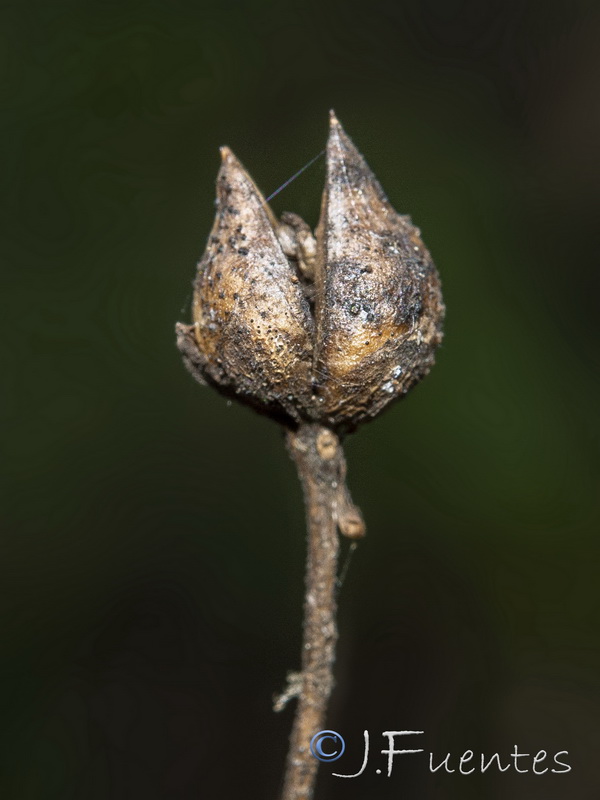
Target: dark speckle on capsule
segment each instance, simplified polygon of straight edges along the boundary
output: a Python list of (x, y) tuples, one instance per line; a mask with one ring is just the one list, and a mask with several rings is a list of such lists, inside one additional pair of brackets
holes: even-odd
[(248, 255), (249, 250), (247, 248), (241, 247), (243, 248), (239, 248), (237, 252), (241, 255), (245, 256)]

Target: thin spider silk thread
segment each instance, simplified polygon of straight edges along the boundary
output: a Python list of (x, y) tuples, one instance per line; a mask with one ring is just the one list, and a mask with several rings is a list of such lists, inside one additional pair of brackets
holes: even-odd
[(324, 149), (308, 162), (299, 170), (287, 180), (278, 188), (270, 195), (266, 198), (265, 203), (267, 203), (281, 191), (285, 188), (298, 177), (307, 169), (321, 157), (325, 153), (325, 149)]
[(344, 564), (336, 581), (336, 595), (338, 594), (345, 580), (350, 564), (351, 558), (354, 552), (357, 548), (357, 542), (352, 542), (349, 547), (349, 548)]

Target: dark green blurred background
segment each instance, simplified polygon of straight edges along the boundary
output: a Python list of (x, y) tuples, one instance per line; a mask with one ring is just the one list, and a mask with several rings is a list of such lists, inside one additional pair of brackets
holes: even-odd
[[(2, 5), (1, 52), (3, 279), (5, 287), (3, 480), (0, 797), (4, 800), (181, 800), (277, 797), (293, 711), (274, 716), (270, 699), (299, 660), (305, 525), (299, 488), (278, 427), (196, 385), (184, 370), (174, 343), (174, 322), (188, 320), (191, 282), (211, 225), (219, 145), (230, 144), (267, 195), (325, 146), (328, 108), (333, 107), (398, 209), (419, 224), (441, 274), (448, 311), (445, 340), (433, 372), (409, 397), (348, 440), (349, 482), (368, 522), (368, 537), (354, 555), (341, 594), (337, 686), (327, 725), (346, 736), (348, 755), (321, 770), (318, 800), (593, 798), (600, 796), (597, 722), (600, 712), (600, 589), (598, 583), (598, 225), (600, 189), (600, 8), (597, 3), (453, 0), (206, 3), (196, 0), (113, 2), (36, 1)], [(440, 754), (569, 750), (570, 774), (430, 775), (425, 755), (398, 760), (391, 779), (374, 774), (383, 729), (425, 730), (417, 746)], [(276, 211), (294, 210), (316, 224), (324, 172), (321, 159), (272, 202)], [(368, 774), (349, 782), (329, 775), (359, 769), (364, 728), (374, 741)]]

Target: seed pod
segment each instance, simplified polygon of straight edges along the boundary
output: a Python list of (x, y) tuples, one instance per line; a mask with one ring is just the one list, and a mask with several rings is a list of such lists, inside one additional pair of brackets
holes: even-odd
[(188, 365), (196, 375), (227, 395), (252, 405), (258, 410), (283, 422), (300, 422), (310, 401), (310, 392), (314, 327), (309, 307), (295, 270), (284, 253), (276, 234), (279, 225), (253, 181), (230, 150), (224, 147), (221, 151), (222, 165), (217, 178), (217, 208), (215, 222), (203, 257), (199, 264), (194, 288), (193, 309), (194, 324), (191, 329), (178, 328), (179, 341)]
[(435, 347), (442, 341), (441, 324), (444, 313), (439, 280), (431, 258), (410, 218), (396, 213), (389, 203), (374, 175), (333, 114), (327, 150), (327, 175), (320, 219), (316, 234), (318, 249), (316, 264), (316, 329), (314, 363), (318, 394), (325, 400), (321, 408), (330, 426), (352, 426), (364, 419), (374, 417), (395, 398), (402, 395), (428, 372), (433, 363)]
[(223, 162), (217, 181), (217, 214), (207, 248), (198, 268), (194, 294), (194, 325), (177, 325), (178, 343), (186, 363), (197, 378), (293, 428), (302, 422), (317, 422), (343, 433), (372, 418), (424, 376), (433, 364), (435, 347), (440, 343), (444, 309), (438, 276), (430, 256), (409, 217), (396, 214), (368, 166), (332, 114), (327, 153), (327, 176), (315, 241), (306, 223), (295, 214), (285, 213), (278, 222), (248, 174), (227, 148), (222, 148)]

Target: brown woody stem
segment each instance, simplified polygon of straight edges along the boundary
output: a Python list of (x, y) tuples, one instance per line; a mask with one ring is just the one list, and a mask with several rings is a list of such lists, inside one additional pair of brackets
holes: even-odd
[(310, 740), (324, 727), (326, 710), (333, 686), (333, 668), (337, 635), (335, 595), (339, 546), (338, 529), (355, 539), (365, 534), (360, 512), (352, 503), (345, 482), (346, 464), (340, 440), (331, 430), (315, 424), (305, 424), (296, 431), (286, 433), (288, 450), (296, 464), (303, 489), (307, 516), (308, 538), (303, 632), (302, 671), (297, 677), (299, 698), (290, 743), (282, 800), (311, 800), (319, 761), (310, 753)]

